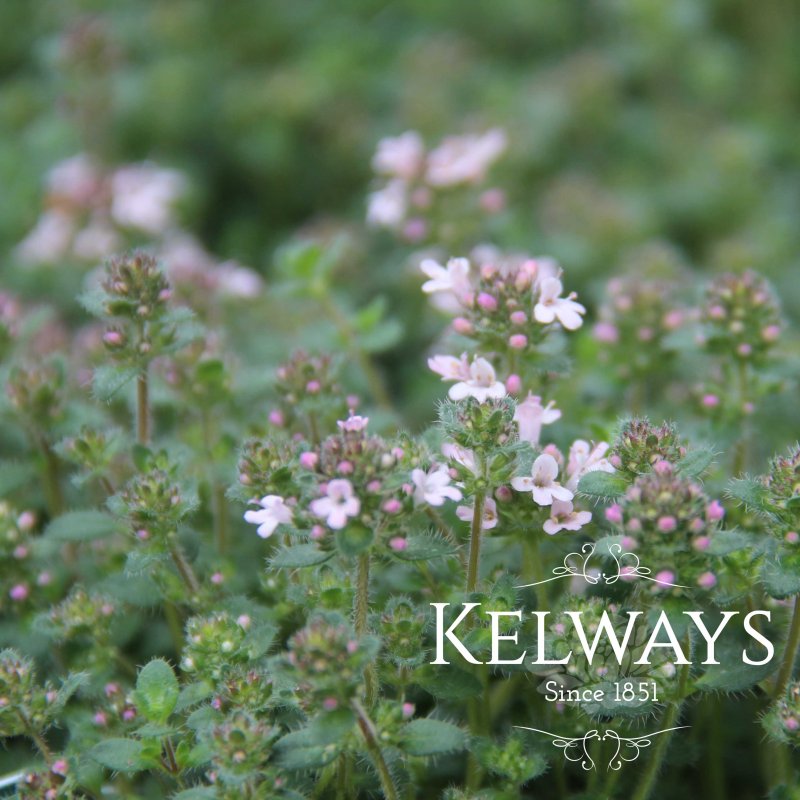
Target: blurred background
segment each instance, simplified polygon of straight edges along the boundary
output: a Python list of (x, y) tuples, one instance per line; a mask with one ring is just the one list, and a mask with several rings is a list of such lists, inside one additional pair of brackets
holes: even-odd
[[(342, 243), (336, 280), (347, 314), (385, 295), (371, 315), (394, 320), (376, 347), (391, 391), (404, 397), (412, 424), (430, 416), (436, 380), (426, 375), (422, 389), (414, 383), (441, 322), (423, 315), (418, 276), (407, 266), (415, 245), (364, 225), (367, 195), (374, 182), (370, 161), (380, 138), (416, 129), (431, 148), (446, 135), (501, 128), (509, 144), (491, 177), (503, 193), (503, 210), (484, 225), (470, 245), (485, 241), (534, 254), (547, 253), (560, 260), (594, 320), (610, 274), (653, 271), (674, 276), (754, 268), (774, 282), (790, 319), (800, 311), (800, 225), (800, 136), (796, 135), (800, 96), (800, 15), (793, 0), (672, 0), (614, 0), (504, 3), (347, 0), (340, 3), (185, 0), (52, 1), (5, 0), (0, 6), (0, 239), (4, 286), (24, 297), (74, 296), (81, 282), (69, 279), (69, 258), (32, 270), (19, 246), (48, 206), (47, 177), (55, 165), (82, 154), (109, 169), (146, 160), (183, 174), (188, 189), (180, 206), (180, 222), (215, 259), (246, 265), (271, 283), (287, 277), (280, 249), (299, 236)], [(329, 331), (308, 326), (308, 345), (328, 341)], [(270, 320), (277, 355), (280, 313)], [(269, 344), (259, 343), (260, 355), (270, 358)]]

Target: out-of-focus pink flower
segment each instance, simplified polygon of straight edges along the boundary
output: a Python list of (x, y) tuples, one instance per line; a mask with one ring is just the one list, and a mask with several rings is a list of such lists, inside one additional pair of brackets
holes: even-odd
[(517, 405), (513, 419), (518, 426), (520, 440), (529, 442), (537, 446), (540, 440), (542, 426), (551, 424), (561, 418), (561, 411), (556, 408), (553, 400), (543, 407), (540, 396), (529, 393), (526, 399)]
[[(486, 498), (484, 502), (482, 513), (482, 529), (487, 530), (492, 529), (497, 526), (498, 522), (497, 507), (496, 502), (491, 498)], [(458, 518), (464, 521), (471, 522), (474, 514), (474, 506), (465, 506), (457, 506), (456, 513)]]
[(396, 137), (388, 137), (380, 140), (375, 154), (372, 160), (372, 167), (377, 173), (407, 180), (413, 179), (420, 171), (423, 164), (425, 152), (424, 144), (420, 135), (415, 131), (408, 131)]
[(464, 183), (476, 183), (483, 180), (488, 169), (504, 151), (507, 145), (506, 133), (500, 129), (492, 129), (482, 135), (451, 136), (443, 140), (441, 144), (428, 155), (426, 175), (426, 180), (431, 186), (440, 187), (452, 186)]
[(186, 190), (186, 180), (182, 174), (174, 170), (162, 168), (150, 163), (146, 162), (122, 167), (113, 174), (111, 181), (111, 214), (115, 221), (124, 227), (135, 228), (151, 234), (162, 234), (173, 225), (175, 205)]

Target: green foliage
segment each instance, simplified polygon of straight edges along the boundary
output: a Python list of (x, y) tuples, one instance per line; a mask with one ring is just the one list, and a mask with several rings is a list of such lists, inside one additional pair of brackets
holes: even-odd
[(468, 738), (464, 731), (451, 723), (435, 719), (428, 718), (414, 720), (406, 725), (402, 732), (401, 748), (411, 756), (433, 756), (464, 749), (467, 745)]
[(155, 659), (147, 664), (138, 674), (136, 684), (136, 702), (145, 718), (152, 722), (164, 725), (174, 710), (179, 698), (180, 691), (177, 679), (170, 665), (162, 659)]

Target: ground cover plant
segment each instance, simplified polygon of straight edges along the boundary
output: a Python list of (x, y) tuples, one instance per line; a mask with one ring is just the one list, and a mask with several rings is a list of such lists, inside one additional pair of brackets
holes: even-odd
[[(788, 65), (793, 43), (768, 6), (608, 3), (590, 12), (512, 4), (496, 16), (358, 4), (338, 12), (234, 3), (224, 16), (209, 3), (103, 9), (71, 2), (53, 14), (11, 2), (0, 12), (25, 35), (4, 58), (9, 80), (0, 91), (0, 171), (11, 188), (1, 202), (0, 368), (5, 389), (0, 403), (0, 789), (20, 798), (443, 798), (447, 800), (546, 798), (798, 798), (800, 726), (800, 452), (797, 403), (796, 150), (785, 110), (796, 90)], [(538, 29), (542, 52), (522, 54), (527, 27)], [(623, 655), (594, 635), (629, 635)], [(373, 14), (370, 34), (351, 42), (360, 16)], [(667, 647), (650, 645), (658, 627), (673, 636)], [(213, 105), (217, 122), (197, 133)]]

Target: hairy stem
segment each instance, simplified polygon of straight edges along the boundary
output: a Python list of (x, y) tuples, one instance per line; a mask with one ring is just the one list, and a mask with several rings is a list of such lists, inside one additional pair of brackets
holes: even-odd
[(797, 651), (800, 646), (800, 596), (796, 595), (794, 599), (793, 613), (783, 658), (776, 681), (773, 695), (776, 699), (781, 697), (792, 678)]
[(52, 754), (43, 736), (39, 733), (23, 711), (18, 710), (17, 714), (23, 725), (26, 736), (32, 740), (48, 765), (52, 764), (53, 760)]
[(360, 703), (354, 699), (352, 705), (357, 717), (358, 724), (369, 752), (379, 776), (385, 800), (398, 800), (399, 795), (381, 749), (376, 731), (373, 723)]
[[(673, 733), (664, 733), (658, 737), (652, 756), (641, 778), (635, 793), (631, 796), (631, 800), (648, 800), (654, 787), (668, 749), (669, 744)], [(678, 688), (678, 699), (670, 705), (662, 721), (662, 730), (674, 728), (682, 707), (690, 672), (691, 664), (681, 665)]]
[(479, 491), (475, 496), (470, 538), (470, 542), (466, 583), (466, 592), (468, 595), (474, 591), (477, 583), (479, 564), (484, 502), (485, 502), (485, 494)]
[(38, 440), (38, 445), (43, 458), (44, 468), (43, 482), (47, 499), (48, 510), (53, 517), (60, 515), (64, 509), (64, 502), (60, 476), (60, 463), (58, 457), (51, 447), (45, 435), (39, 435)]
[(194, 597), (200, 593), (200, 584), (191, 566), (177, 541), (172, 541), (169, 546), (169, 551), (173, 561), (184, 583), (189, 591), (191, 596)]
[[(359, 638), (367, 633), (367, 629), (369, 605), (369, 589), (370, 557), (368, 553), (364, 553), (359, 556), (357, 566), (356, 594), (354, 601), (354, 625), (356, 634)], [(370, 664), (364, 669), (365, 689), (365, 695), (368, 708), (374, 704), (377, 694), (377, 678), (374, 665)]]
[(149, 394), (148, 373), (146, 366), (137, 378), (137, 414), (136, 418), (137, 426), (137, 440), (139, 444), (144, 445), (148, 443), (150, 435), (149, 424)]

